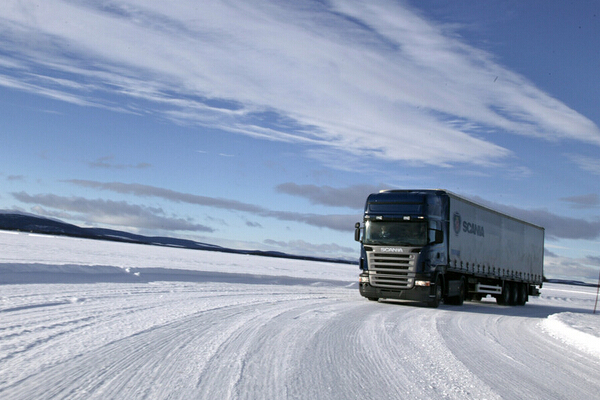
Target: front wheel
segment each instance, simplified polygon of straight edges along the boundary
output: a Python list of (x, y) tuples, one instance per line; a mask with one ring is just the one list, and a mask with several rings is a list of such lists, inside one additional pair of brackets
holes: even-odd
[(434, 290), (434, 297), (427, 302), (428, 307), (436, 308), (438, 307), (442, 298), (443, 292), (442, 282), (439, 276), (436, 280)]

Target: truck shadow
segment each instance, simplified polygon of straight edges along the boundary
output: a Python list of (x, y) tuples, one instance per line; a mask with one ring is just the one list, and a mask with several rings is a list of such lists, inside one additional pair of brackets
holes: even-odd
[[(579, 300), (583, 303), (589, 303), (589, 308), (580, 306), (570, 305), (565, 300), (564, 304), (538, 304), (534, 301), (528, 303), (524, 306), (502, 306), (497, 304), (494, 299), (487, 298), (480, 301), (465, 301), (462, 306), (450, 305), (441, 303), (437, 310), (441, 310), (462, 313), (470, 313), (529, 318), (537, 318), (544, 319), (553, 314), (568, 312), (586, 314), (592, 314), (594, 306), (594, 301), (584, 300)], [(414, 302), (383, 299), (379, 302), (394, 305), (430, 309), (426, 304)]]

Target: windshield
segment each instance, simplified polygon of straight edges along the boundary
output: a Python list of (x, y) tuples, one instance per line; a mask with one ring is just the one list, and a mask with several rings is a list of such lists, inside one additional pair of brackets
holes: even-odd
[(365, 224), (365, 229), (364, 244), (370, 244), (374, 245), (379, 244), (409, 246), (423, 246), (427, 244), (427, 227), (425, 221), (411, 222), (395, 222), (373, 221), (367, 221)]

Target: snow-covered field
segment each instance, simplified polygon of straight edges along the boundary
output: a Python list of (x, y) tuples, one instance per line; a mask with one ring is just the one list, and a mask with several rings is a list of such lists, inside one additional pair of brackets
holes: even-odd
[(0, 231), (0, 399), (457, 399), (597, 399), (600, 392), (600, 314), (592, 314), (597, 289), (546, 283), (539, 298), (534, 298), (524, 307), (498, 306), (491, 298), (457, 307), (442, 304), (438, 310), (395, 302), (372, 303), (360, 297), (356, 284), (359, 269), (354, 265), (333, 264), (14, 233)]

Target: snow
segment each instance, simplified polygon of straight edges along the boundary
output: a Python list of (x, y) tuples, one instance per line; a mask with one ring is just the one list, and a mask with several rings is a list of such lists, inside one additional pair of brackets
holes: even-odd
[(600, 314), (592, 314), (597, 288), (545, 283), (540, 298), (532, 298), (525, 307), (498, 306), (492, 298), (457, 306), (441, 305), (437, 310), (403, 302), (370, 302), (358, 295), (356, 266), (48, 236), (0, 232), (0, 399), (283, 399), (502, 399), (595, 398), (600, 389)]
[(581, 350), (594, 355), (600, 359), (600, 318), (596, 315), (582, 315), (569, 312), (550, 315), (544, 322), (543, 328), (551, 335), (558, 338), (563, 342), (568, 345), (576, 347)]

